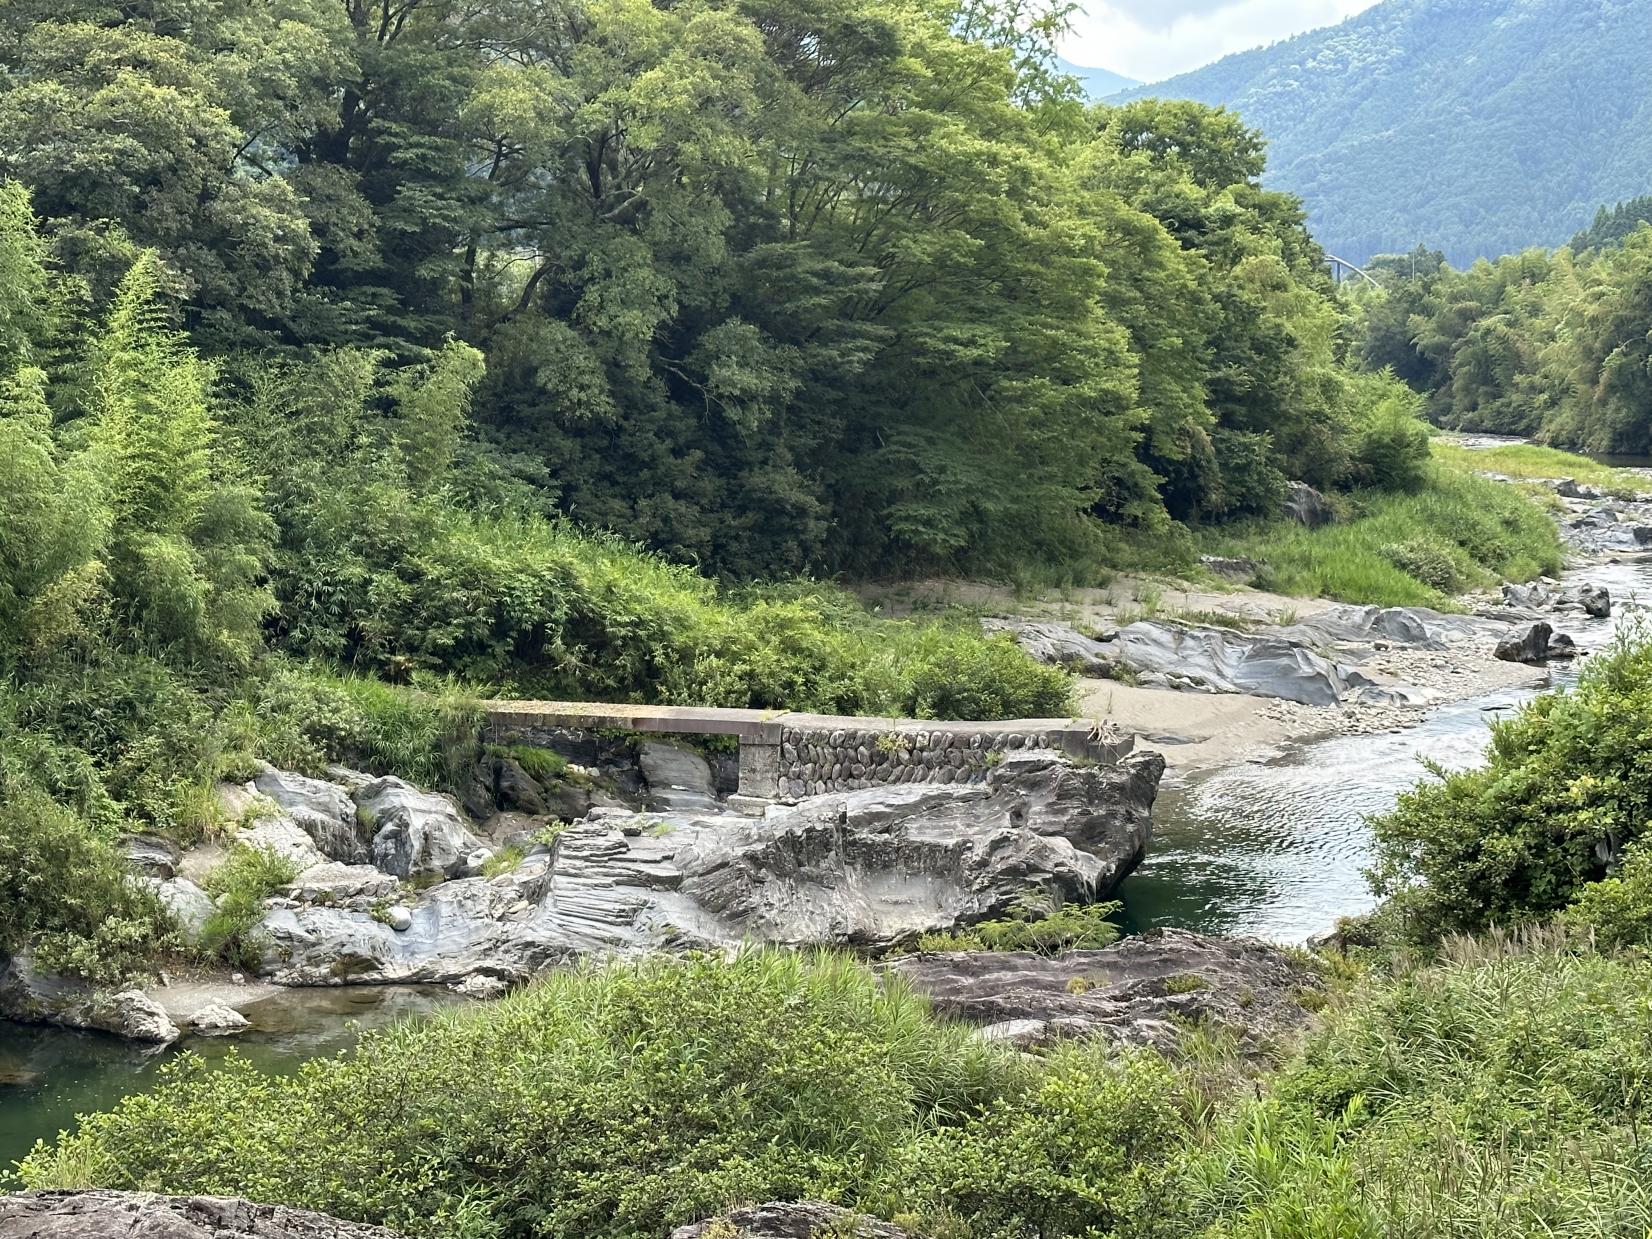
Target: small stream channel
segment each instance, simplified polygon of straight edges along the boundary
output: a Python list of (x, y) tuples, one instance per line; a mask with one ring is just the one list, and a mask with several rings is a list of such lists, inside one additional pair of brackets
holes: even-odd
[[(1368, 861), (1367, 815), (1383, 811), (1424, 774), (1419, 753), (1452, 768), (1479, 762), (1490, 722), (1550, 684), (1563, 683), (1577, 672), (1560, 666), (1538, 687), (1439, 706), (1402, 732), (1338, 738), (1297, 745), (1275, 760), (1222, 769), (1167, 784), (1155, 809), (1155, 839), (1148, 859), (1120, 891), (1130, 929), (1174, 926), (1296, 943), (1330, 928), (1338, 916), (1361, 912), (1372, 904), (1361, 871)], [(41, 1138), (51, 1138), (81, 1113), (108, 1108), (126, 1094), (150, 1086), (158, 1069), (176, 1050), (139, 1047), (104, 1035), (0, 1023), (0, 1177)], [(443, 991), (367, 987), (289, 991), (248, 1010), (255, 1030), (232, 1039), (190, 1039), (188, 1048), (211, 1059), (235, 1050), (270, 1072), (292, 1072), (305, 1060), (351, 1047), (360, 1031), (454, 1000)], [(1562, 627), (1589, 650), (1606, 644), (1634, 598), (1652, 601), (1652, 559), (1599, 565), (1575, 575), (1609, 587), (1616, 605), (1611, 621), (1568, 615)]]

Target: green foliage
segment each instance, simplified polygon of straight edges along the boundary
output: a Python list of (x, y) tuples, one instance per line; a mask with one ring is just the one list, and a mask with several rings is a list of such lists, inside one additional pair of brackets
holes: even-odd
[(198, 945), (205, 952), (221, 957), (226, 963), (255, 966), (263, 947), (254, 930), (266, 913), (265, 901), (291, 883), (298, 876), (298, 865), (273, 850), (237, 842), (228, 855), (205, 879), (202, 888), (215, 898), (216, 907), (203, 926)]
[(177, 946), (173, 922), (151, 890), (134, 883), (112, 841), (38, 790), (7, 784), (0, 796), (0, 952), (31, 951), (38, 968), (82, 976), (100, 984), (116, 985), (142, 973), (157, 954)]
[(1567, 925), (1585, 934), (1603, 950), (1652, 946), (1652, 853), (1644, 843), (1636, 842), (1625, 849), (1621, 863), (1610, 877), (1584, 885), (1561, 916)]
[[(1644, 775), (1645, 755), (1652, 738), (1652, 646), (1629, 635), (1612, 650), (1590, 659), (1573, 691), (1540, 696), (1512, 718), (1495, 724), (1485, 767), (1448, 774), (1402, 795), (1394, 810), (1373, 820), (1376, 848), (1373, 888), (1390, 899), (1383, 916), (1404, 937), (1426, 941), (1446, 933), (1546, 920), (1610, 873), (1623, 849), (1637, 838), (1652, 806), (1652, 781)], [(1605, 908), (1598, 895), (1591, 906)]]
[(1373, 366), (1391, 366), (1427, 397), (1430, 417), (1448, 427), (1535, 437), (1545, 443), (1594, 451), (1645, 452), (1652, 444), (1652, 420), (1645, 415), (1652, 392), (1645, 325), (1652, 312), (1652, 230), (1642, 228), (1612, 248), (1575, 253), (1530, 251), (1458, 272), (1445, 267), (1412, 277), (1396, 271), (1377, 293), (1361, 293), (1365, 360)]
[(1115, 919), (1123, 906), (1114, 901), (1090, 904), (1065, 904), (1053, 910), (1035, 906), (1018, 907), (1008, 918), (987, 920), (955, 932), (926, 934), (918, 941), (917, 950), (924, 951), (1033, 951), (1048, 955), (1067, 949), (1096, 949), (1110, 945), (1118, 939), (1121, 930)]
[(352, 763), (373, 773), (391, 774), (428, 786), (450, 786), (480, 752), (481, 710), (474, 691), (454, 682), (428, 679), (409, 689), (369, 677), (334, 673), (320, 667), (273, 660), (264, 679), (251, 684), (249, 699), (238, 712), (245, 729), (241, 739), (248, 751), (283, 767), (319, 775), (330, 762)]
[(50, 1180), (58, 1157), (80, 1158), (98, 1180), (248, 1195), (431, 1232), (430, 1220), (462, 1199), (484, 1204), (499, 1236), (658, 1234), (734, 1200), (816, 1195), (842, 1198), (898, 1182), (890, 1160), (927, 1129), (961, 1122), (997, 1096), (1017, 1096), (1027, 1075), (1011, 1056), (977, 1042), (966, 1028), (936, 1024), (909, 991), (847, 959), (766, 953), (554, 973), (504, 1001), (369, 1035), (351, 1058), (312, 1060), (293, 1077), (269, 1077), (238, 1058), (211, 1067), (189, 1056), (167, 1069), (161, 1086), (87, 1122), (57, 1154), (38, 1152), (24, 1172), (32, 1182)]
[(1461, 943), (1454, 957), (1437, 967), (1368, 985), (1342, 1004), (1261, 1099), (1235, 1107), (1189, 1164), (1185, 1185), (1193, 1205), (1190, 1232), (1214, 1236), (1461, 1237), (1550, 1234), (1638, 1237), (1652, 1221), (1646, 1148), (1640, 1136), (1652, 1063), (1652, 980), (1643, 965), (1543, 948), (1507, 950)]
[(1434, 462), (1427, 469), (1427, 484), (1415, 494), (1367, 492), (1353, 496), (1354, 516), (1350, 520), (1314, 529), (1272, 524), (1209, 532), (1200, 540), (1206, 553), (1254, 558), (1265, 567), (1260, 584), (1281, 592), (1364, 604), (1451, 607), (1450, 591), (1494, 584), (1503, 579), (1525, 580), (1561, 569), (1562, 554), (1553, 522), (1538, 505), (1512, 487), (1477, 477), (1453, 464)]

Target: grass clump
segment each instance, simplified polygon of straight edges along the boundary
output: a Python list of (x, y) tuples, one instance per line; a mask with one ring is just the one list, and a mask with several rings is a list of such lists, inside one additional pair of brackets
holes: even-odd
[(203, 888), (215, 898), (215, 909), (201, 930), (199, 948), (232, 964), (256, 965), (262, 945), (254, 930), (266, 913), (265, 901), (294, 881), (299, 873), (297, 863), (269, 848), (237, 843), (226, 859), (204, 879)]
[(1558, 572), (1563, 560), (1554, 523), (1533, 501), (1518, 490), (1437, 461), (1427, 468), (1427, 485), (1416, 493), (1359, 492), (1351, 500), (1355, 515), (1345, 522), (1312, 529), (1272, 521), (1205, 533), (1200, 549), (1216, 556), (1253, 558), (1267, 566), (1255, 583), (1265, 588), (1300, 596), (1322, 596), (1356, 604), (1448, 607), (1454, 592)]
[(926, 934), (920, 938), (917, 949), (926, 952), (957, 951), (1033, 951), (1049, 955), (1067, 949), (1097, 949), (1113, 944), (1120, 935), (1120, 928), (1113, 919), (1123, 908), (1117, 901), (1089, 904), (1065, 904), (1053, 910), (1031, 905), (1019, 906), (1006, 918), (983, 921), (968, 928), (945, 933)]

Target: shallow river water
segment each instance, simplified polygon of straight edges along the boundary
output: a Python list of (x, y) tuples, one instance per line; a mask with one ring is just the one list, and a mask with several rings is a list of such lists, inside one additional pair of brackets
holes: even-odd
[[(1249, 763), (1166, 784), (1155, 809), (1155, 835), (1149, 857), (1120, 892), (1130, 927), (1174, 926), (1295, 943), (1330, 929), (1337, 917), (1365, 910), (1372, 903), (1361, 872), (1369, 855), (1368, 815), (1383, 811), (1424, 774), (1420, 755), (1454, 768), (1480, 761), (1490, 723), (1542, 687), (1439, 706), (1399, 733), (1325, 739), (1296, 746), (1274, 761)], [(0, 1023), (0, 1176), (40, 1138), (50, 1138), (82, 1112), (106, 1108), (128, 1093), (150, 1086), (160, 1065), (175, 1051), (138, 1048), (110, 1037)], [(306, 1059), (343, 1050), (355, 1041), (357, 1027), (371, 1027), (452, 1000), (426, 991), (399, 989), (295, 990), (252, 1012), (257, 1030), (233, 1039), (191, 1040), (189, 1048), (211, 1058), (235, 1049), (269, 1071), (291, 1071)], [(1652, 560), (1596, 566), (1580, 577), (1610, 587), (1620, 618), (1636, 597), (1652, 603)], [(1592, 621), (1570, 614), (1561, 626), (1589, 650), (1608, 642), (1620, 619)], [(1576, 672), (1560, 669), (1547, 682), (1562, 683)]]

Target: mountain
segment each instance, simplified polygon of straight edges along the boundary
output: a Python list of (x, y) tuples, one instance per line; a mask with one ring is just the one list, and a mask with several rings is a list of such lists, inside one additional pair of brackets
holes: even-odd
[(1079, 79), (1090, 99), (1099, 100), (1141, 85), (1140, 81), (1102, 68), (1081, 66), (1058, 56), (1055, 61), (1058, 71)]
[(1419, 243), (1444, 250), (1454, 265), (1535, 245), (1559, 245), (1591, 221), (1599, 203), (1631, 198), (1652, 188), (1652, 88), (1647, 33), (1652, 27), (1652, 0), (1387, 0), (1339, 24), (1224, 59), (1129, 94), (1186, 99), (1231, 106), (1270, 139), (1269, 184), (1304, 197), (1315, 233), (1330, 251), (1356, 263), (1376, 253), (1408, 251)]

